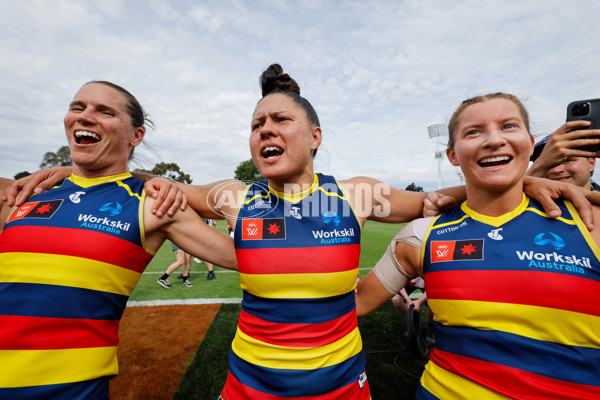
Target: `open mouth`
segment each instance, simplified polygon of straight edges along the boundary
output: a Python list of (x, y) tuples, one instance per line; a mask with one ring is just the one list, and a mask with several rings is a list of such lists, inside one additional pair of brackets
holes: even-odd
[(491, 157), (480, 160), (478, 163), (481, 167), (485, 168), (489, 168), (508, 164), (512, 159), (512, 157), (508, 156), (498, 156), (496, 157)]
[(77, 144), (91, 144), (99, 142), (101, 140), (99, 136), (96, 134), (92, 132), (86, 131), (76, 131), (75, 134), (75, 140)]
[(268, 159), (273, 158), (279, 156), (283, 154), (283, 150), (281, 148), (274, 146), (269, 146), (264, 149), (263, 149), (261, 153), (262, 157)]

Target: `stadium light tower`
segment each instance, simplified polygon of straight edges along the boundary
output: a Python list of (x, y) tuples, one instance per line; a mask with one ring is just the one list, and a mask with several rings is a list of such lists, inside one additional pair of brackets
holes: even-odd
[(447, 141), (448, 133), (448, 128), (446, 124), (435, 124), (427, 127), (428, 135), (430, 139), (435, 139), (436, 143), (435, 159), (437, 160), (438, 180), (438, 189), (441, 189), (441, 164), (443, 157), (444, 151), (439, 151), (437, 147), (441, 144), (444, 145), (447, 143), (441, 143), (438, 141), (443, 140)]

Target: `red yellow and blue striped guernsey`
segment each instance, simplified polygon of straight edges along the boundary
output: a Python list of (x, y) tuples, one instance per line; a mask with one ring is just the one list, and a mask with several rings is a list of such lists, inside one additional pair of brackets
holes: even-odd
[(464, 204), (443, 214), (432, 222), (422, 248), (424, 275), (429, 304), (435, 315), (435, 348), (426, 367), (417, 392), (418, 399), (600, 399), (600, 250), (570, 203), (560, 202), (562, 216), (555, 220), (548, 217), (537, 203), (523, 196), (523, 201), (514, 211), (499, 217), (489, 217), (476, 213)]
[(10, 216), (0, 237), (0, 399), (64, 399), (75, 400), (108, 399), (108, 380), (117, 374), (118, 366), (116, 356), (119, 322), (129, 296), (154, 253), (143, 246), (142, 207), (145, 194), (142, 182), (126, 173), (109, 177), (89, 179), (72, 176), (47, 192), (32, 197)]
[(243, 295), (242, 310), (229, 358), (230, 370), (222, 395), (225, 400), (257, 399), (270, 400), (298, 398), (309, 400), (331, 400), (336, 399), (369, 400), (370, 394), (365, 372), (365, 359), (357, 323), (354, 292), (359, 263), (361, 226), (347, 197), (333, 177), (315, 174), (315, 182), (310, 188), (294, 195), (277, 192), (268, 187), (266, 180), (258, 182), (248, 187), (236, 224), (235, 243)]

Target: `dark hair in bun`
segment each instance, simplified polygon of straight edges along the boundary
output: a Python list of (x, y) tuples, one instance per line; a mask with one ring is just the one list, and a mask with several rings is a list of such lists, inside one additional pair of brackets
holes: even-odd
[(312, 124), (320, 127), (319, 119), (316, 112), (310, 103), (300, 95), (300, 88), (296, 81), (287, 74), (283, 72), (283, 68), (278, 64), (272, 64), (261, 74), (259, 81), (262, 91), (263, 98), (271, 94), (280, 93), (289, 97), (305, 111)]

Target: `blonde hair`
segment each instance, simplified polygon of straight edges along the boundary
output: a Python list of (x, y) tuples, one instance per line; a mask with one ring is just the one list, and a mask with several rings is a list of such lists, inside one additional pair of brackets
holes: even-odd
[(493, 99), (499, 98), (511, 101), (516, 105), (524, 121), (527, 132), (530, 132), (529, 116), (527, 110), (519, 99), (514, 95), (501, 92), (496, 92), (494, 93), (490, 93), (485, 95), (477, 96), (464, 100), (459, 106), (453, 114), (448, 125), (448, 131), (449, 135), (448, 142), (448, 147), (453, 147), (455, 143), (455, 137), (460, 115), (471, 105)]

